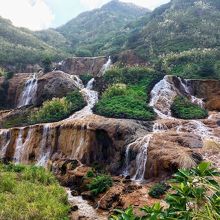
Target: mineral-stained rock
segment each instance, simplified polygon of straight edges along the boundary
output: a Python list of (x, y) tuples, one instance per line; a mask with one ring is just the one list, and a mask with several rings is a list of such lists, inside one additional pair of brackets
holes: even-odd
[(78, 75), (89, 74), (95, 76), (97, 76), (102, 68), (103, 65), (107, 62), (108, 58), (106, 57), (74, 57), (72, 58), (67, 59), (58, 65), (57, 64), (57, 69), (61, 70), (68, 73), (72, 75)]

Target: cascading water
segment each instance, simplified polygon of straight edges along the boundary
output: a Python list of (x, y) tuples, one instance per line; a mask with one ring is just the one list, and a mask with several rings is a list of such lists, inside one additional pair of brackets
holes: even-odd
[(171, 112), (170, 107), (172, 104), (173, 100), (176, 96), (177, 92), (176, 94), (175, 88), (171, 82), (170, 84), (170, 80), (171, 80), (169, 76), (165, 76), (163, 80), (162, 80), (156, 84), (151, 92), (151, 100), (149, 104), (149, 106), (153, 107), (155, 112), (157, 113), (159, 117), (167, 119), (167, 118), (171, 118)]
[(46, 166), (48, 159), (49, 161), (50, 155), (50, 148), (47, 147), (48, 133), (49, 135), (50, 127), (51, 125), (49, 124), (45, 124), (43, 127), (43, 133), (41, 142), (40, 147), (40, 153), (39, 157), (37, 161), (37, 165), (40, 166)]
[(140, 182), (144, 180), (144, 176), (145, 176), (147, 160), (148, 152), (148, 148), (150, 144), (150, 140), (151, 140), (153, 134), (149, 134), (141, 138), (137, 139), (136, 141), (130, 144), (129, 145), (126, 150), (125, 161), (126, 161), (126, 165), (123, 175), (127, 176), (130, 174), (129, 169), (130, 157), (130, 153), (131, 149), (137, 148), (138, 149), (138, 153), (136, 157), (136, 170), (135, 174), (132, 178), (133, 180), (140, 181)]
[(36, 76), (36, 73), (34, 73), (32, 78), (28, 80), (25, 84), (25, 86), (21, 96), (19, 102), (18, 106), (19, 108), (25, 106), (32, 104), (33, 104), (34, 99), (37, 91), (37, 86), (38, 84)]
[(0, 159), (6, 158), (5, 157), (6, 151), (8, 146), (10, 142), (10, 136), (9, 138), (10, 131), (8, 130), (0, 130), (1, 143), (0, 150)]
[(191, 94), (190, 89), (187, 84), (187, 80), (183, 81), (183, 79), (179, 77), (178, 78), (178, 79), (180, 83), (180, 84), (184, 90), (184, 91), (186, 94), (187, 95), (190, 97), (192, 103), (194, 103), (200, 106), (200, 107), (204, 107), (204, 104), (202, 99), (196, 97)]
[(78, 118), (83, 118), (87, 116), (92, 114), (92, 109), (97, 102), (98, 100), (98, 92), (92, 90), (93, 86), (93, 84), (95, 80), (93, 77), (87, 84), (85, 88), (80, 78), (78, 81), (77, 80), (79, 87), (80, 91), (84, 97), (88, 105), (81, 110), (75, 113), (71, 116), (70, 115), (69, 119)]
[(28, 132), (27, 137), (24, 139), (23, 140), (25, 130), (23, 129), (25, 128), (20, 128), (18, 136), (15, 147), (15, 151), (14, 158), (15, 163), (20, 163), (22, 162), (22, 158), (26, 150), (26, 147), (28, 147), (29, 141), (31, 136), (32, 130), (33, 129), (29, 129)]
[(107, 61), (103, 66), (101, 69), (100, 74), (98, 75), (103, 76), (104, 75), (106, 71), (110, 69), (112, 62), (111, 57), (110, 55)]

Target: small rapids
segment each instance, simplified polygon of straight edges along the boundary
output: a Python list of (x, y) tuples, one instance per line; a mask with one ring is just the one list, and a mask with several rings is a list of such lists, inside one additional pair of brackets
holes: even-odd
[(77, 205), (78, 209), (76, 215), (77, 213), (77, 220), (78, 218), (81, 219), (81, 218), (83, 219), (85, 218), (91, 220), (105, 220), (109, 219), (100, 213), (90, 205), (87, 201), (83, 200), (81, 196), (72, 196), (71, 191), (70, 189), (66, 189), (68, 196), (68, 200), (71, 205)]

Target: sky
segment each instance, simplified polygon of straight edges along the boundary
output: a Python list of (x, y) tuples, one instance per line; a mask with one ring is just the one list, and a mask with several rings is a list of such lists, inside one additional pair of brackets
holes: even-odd
[[(11, 20), (14, 25), (20, 27), (24, 27), (28, 28), (32, 30), (39, 30), (46, 29), (50, 27), (57, 27), (67, 22), (82, 12), (85, 11), (100, 7), (111, 0), (0, 0), (0, 16)], [(137, 5), (148, 8), (152, 10), (158, 6), (165, 3), (169, 2), (169, 0), (120, 0), (126, 2), (131, 2)]]

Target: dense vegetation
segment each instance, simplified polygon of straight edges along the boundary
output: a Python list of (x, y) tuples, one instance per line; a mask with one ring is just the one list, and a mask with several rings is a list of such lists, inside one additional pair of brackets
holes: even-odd
[(178, 52), (187, 51), (196, 48), (219, 48), (220, 42), (220, 30), (219, 26), (220, 18), (220, 12), (218, 0), (204, 0), (206, 1), (193, 0), (186, 1), (178, 0), (172, 1), (159, 7), (152, 12), (149, 17), (140, 18), (140, 22), (135, 24), (136, 32), (132, 29), (129, 35), (126, 47), (127, 47), (135, 51), (142, 57), (148, 60), (157, 60), (157, 55), (168, 54), (171, 52)]
[(68, 219), (68, 213), (70, 209), (67, 200), (67, 196), (65, 190), (61, 188), (53, 175), (41, 167), (30, 166), (16, 165), (11, 164), (7, 165), (0, 164), (0, 220), (21, 220), (28, 219), (39, 220), (58, 219), (63, 220)]
[(114, 48), (113, 46), (109, 47), (109, 45), (115, 37), (118, 32), (126, 25), (135, 20), (143, 15), (148, 12), (148, 10), (134, 5), (121, 2), (115, 0), (106, 4), (102, 8), (80, 14), (79, 16), (73, 19), (63, 26), (62, 26), (56, 30), (65, 36), (71, 44), (71, 53), (74, 52), (78, 56), (85, 56), (104, 55), (114, 53), (120, 49), (121, 45), (124, 41), (123, 36), (117, 36), (117, 43)]
[(196, 104), (191, 103), (186, 97), (181, 96), (177, 96), (174, 101), (172, 105), (171, 106), (171, 111), (173, 116), (177, 118), (186, 119), (202, 119), (207, 117), (208, 115), (208, 111), (202, 108)]
[[(215, 78), (219, 77), (219, 55), (216, 56), (219, 50), (220, 40), (220, 30), (219, 26), (220, 18), (220, 10), (218, 0), (204, 0), (206, 1), (192, 0), (188, 1), (176, 0), (159, 7), (152, 12), (134, 5), (121, 2), (114, 0), (105, 5), (101, 8), (88, 12), (84, 12), (64, 25), (58, 28), (35, 32), (22, 28), (14, 27), (10, 21), (0, 18), (0, 66), (13, 65), (20, 69), (26, 64), (40, 62), (44, 57), (49, 56), (53, 62), (55, 60), (60, 60), (68, 56), (76, 55), (77, 56), (116, 55), (124, 51), (130, 50), (140, 58), (153, 65), (160, 60), (161, 68), (166, 73), (176, 74), (186, 77), (194, 78), (198, 77), (207, 78)], [(214, 55), (210, 57), (212, 51)], [(175, 60), (177, 57), (177, 64)]]
[(199, 79), (203, 78), (220, 79), (220, 51), (215, 49), (195, 49), (191, 50), (178, 53), (171, 53), (165, 56), (161, 57), (161, 58), (158, 65), (159, 71), (165, 72), (166, 74), (170, 74), (180, 76), (184, 78), (188, 78), (192, 79), (194, 78)]
[(151, 69), (139, 67), (133, 67), (131, 68), (114, 68), (106, 72), (103, 78), (102, 84), (105, 91), (102, 95), (101, 98), (94, 108), (95, 113), (108, 117), (121, 118), (126, 118), (144, 120), (153, 120), (156, 115), (151, 107), (146, 104), (149, 100), (149, 94), (152, 88), (163, 76), (157, 73)]
[(80, 92), (78, 91), (74, 91), (67, 95), (66, 97), (62, 98), (53, 98), (52, 100), (46, 101), (44, 102), (42, 107), (36, 112), (32, 115), (31, 120), (32, 123), (47, 122), (59, 121), (67, 117), (77, 111), (83, 108), (86, 104)]
[(219, 179), (220, 173), (215, 169), (210, 166), (210, 163), (203, 162), (195, 168), (190, 170), (182, 169), (177, 173), (173, 176), (173, 179), (169, 181), (171, 189), (167, 195), (165, 200), (168, 206), (164, 208), (158, 203), (154, 204), (152, 207), (146, 206), (140, 209), (143, 213), (142, 217), (136, 215), (134, 212), (132, 207), (124, 211), (116, 210), (118, 214), (114, 215), (109, 219), (114, 220), (137, 220), (146, 219), (153, 220), (172, 219), (197, 220), (195, 219), (204, 220), (209, 219), (215, 220), (220, 219), (220, 188)]
[(23, 28), (18, 28), (12, 25), (12, 23), (8, 20), (4, 19), (0, 17), (0, 66), (14, 65), (18, 70), (23, 68), (27, 64), (32, 64), (39, 63), (42, 58), (46, 56), (50, 56), (52, 60), (58, 60), (66, 57), (66, 53), (60, 50), (50, 46), (43, 41), (36, 37), (30, 30)]

